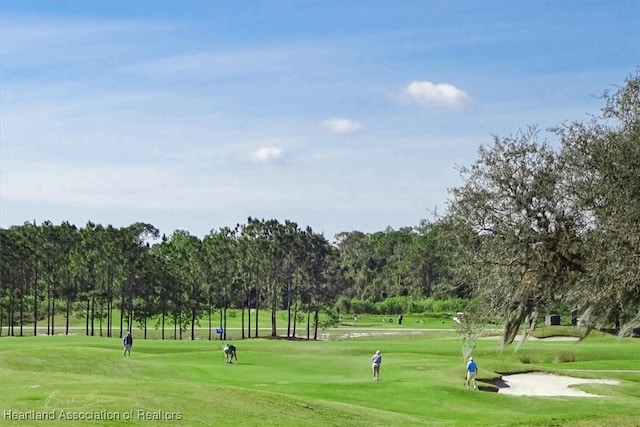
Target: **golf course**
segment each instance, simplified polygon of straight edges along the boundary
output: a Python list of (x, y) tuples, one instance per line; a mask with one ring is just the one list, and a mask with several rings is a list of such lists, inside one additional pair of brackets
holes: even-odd
[[(236, 344), (238, 360), (227, 365), (222, 350), (224, 341), (206, 339), (206, 330), (200, 330), (196, 340), (160, 340), (158, 331), (153, 329), (145, 340), (140, 330), (133, 328), (134, 342), (130, 357), (124, 357), (120, 337), (84, 336), (84, 330), (74, 330), (75, 335), (0, 337), (0, 405), (2, 426), (121, 425), (166, 426), (401, 426), (640, 426), (640, 341), (596, 332), (580, 342), (569, 337), (553, 339), (571, 328), (544, 328), (538, 331), (541, 338), (533, 338), (516, 350), (516, 345), (501, 350), (494, 330), (477, 340), (473, 355), (479, 366), (478, 391), (465, 389), (465, 366), (460, 339), (450, 321), (421, 321), (408, 316), (405, 325), (388, 324), (372, 315), (357, 322), (322, 331), (321, 340), (270, 338), (265, 330), (260, 338), (240, 339), (240, 328), (229, 328), (227, 340)], [(586, 397), (560, 396), (528, 396), (503, 394), (501, 378), (511, 373), (545, 372), (595, 381), (573, 387), (590, 394)], [(379, 349), (383, 357), (379, 382), (371, 381), (371, 355)], [(605, 385), (595, 380), (611, 380)]]
[(0, 427), (546, 427), (640, 427), (640, 0), (439, 1), (435, 0), (152, 0), (0, 0)]

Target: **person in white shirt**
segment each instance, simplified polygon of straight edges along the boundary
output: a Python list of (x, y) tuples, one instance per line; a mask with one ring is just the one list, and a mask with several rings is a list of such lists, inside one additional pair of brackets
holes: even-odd
[(379, 350), (377, 350), (371, 359), (372, 363), (373, 379), (375, 381), (379, 381), (380, 367), (382, 361), (382, 357)]

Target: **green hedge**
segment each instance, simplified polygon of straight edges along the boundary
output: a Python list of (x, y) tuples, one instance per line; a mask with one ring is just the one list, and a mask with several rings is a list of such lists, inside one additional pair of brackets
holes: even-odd
[(338, 313), (347, 314), (370, 314), (393, 315), (413, 313), (453, 313), (463, 311), (469, 302), (467, 299), (453, 298), (444, 299), (422, 298), (416, 298), (405, 296), (396, 296), (375, 303), (370, 301), (355, 298), (351, 299), (342, 296), (336, 303), (334, 307)]

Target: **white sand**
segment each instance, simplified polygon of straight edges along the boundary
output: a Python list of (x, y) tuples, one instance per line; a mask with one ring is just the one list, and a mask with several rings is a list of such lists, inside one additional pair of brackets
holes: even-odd
[(524, 374), (507, 375), (502, 377), (503, 382), (498, 385), (500, 393), (512, 395), (531, 396), (561, 396), (584, 397), (599, 397), (598, 395), (585, 392), (569, 386), (581, 384), (596, 384), (619, 385), (619, 381), (615, 380), (599, 379), (591, 379), (577, 378), (544, 373), (526, 373)]

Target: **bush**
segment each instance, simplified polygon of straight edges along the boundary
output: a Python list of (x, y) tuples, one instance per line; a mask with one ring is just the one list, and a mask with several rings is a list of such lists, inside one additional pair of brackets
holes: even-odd
[(374, 303), (365, 300), (355, 299), (351, 299), (351, 307), (352, 311), (356, 314), (360, 313), (377, 314), (377, 312)]
[(338, 299), (334, 305), (334, 309), (337, 313), (342, 314), (349, 314), (353, 313), (353, 311), (351, 301), (348, 297), (342, 296), (338, 298)]
[(405, 296), (399, 296), (395, 297), (391, 297), (379, 302), (375, 303), (375, 309), (378, 314), (393, 315), (401, 314), (408, 312), (409, 304), (408, 298)]
[(434, 300), (433, 298), (424, 298), (420, 299), (415, 299), (411, 301), (408, 312), (413, 313), (422, 313), (433, 312), (433, 308)]
[(521, 363), (526, 364), (531, 364), (538, 363), (538, 360), (534, 357), (532, 355), (524, 354), (526, 355), (521, 355), (520, 358)]
[(469, 300), (458, 298), (450, 298), (442, 300), (437, 300), (433, 298), (418, 298), (407, 296), (396, 296), (388, 298), (382, 301), (374, 302), (354, 298), (353, 300), (343, 296), (336, 301), (333, 307), (336, 312), (342, 314), (371, 314), (394, 315), (413, 313), (454, 313), (464, 311), (468, 304)]
[(568, 363), (574, 362), (578, 361), (574, 353), (570, 351), (563, 351), (556, 356), (555, 361), (555, 362), (560, 363)]
[(462, 312), (466, 307), (468, 303), (468, 300), (457, 298), (450, 298), (443, 300), (438, 300), (434, 301), (433, 308), (433, 312), (441, 313), (442, 312)]

